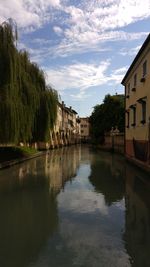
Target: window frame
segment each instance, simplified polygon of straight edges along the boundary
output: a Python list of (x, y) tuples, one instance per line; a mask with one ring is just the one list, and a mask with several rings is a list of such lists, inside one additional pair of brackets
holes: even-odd
[(134, 76), (134, 87), (138, 86), (137, 85), (137, 72)]
[(143, 70), (142, 77), (145, 77), (147, 74), (147, 60), (145, 60), (143, 64)]

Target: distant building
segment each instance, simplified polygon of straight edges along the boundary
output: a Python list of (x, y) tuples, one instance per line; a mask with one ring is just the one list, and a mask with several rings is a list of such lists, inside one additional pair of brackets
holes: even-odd
[(84, 142), (89, 142), (90, 138), (90, 125), (89, 118), (87, 117), (85, 118), (80, 118), (81, 122), (80, 124), (81, 132), (81, 141)]
[(127, 157), (148, 170), (150, 166), (150, 34), (149, 34), (134, 60), (128, 70), (125, 76), (122, 81), (122, 83), (125, 87), (125, 104), (126, 114), (125, 142), (125, 152)]
[(80, 142), (80, 121), (78, 116), (77, 118), (77, 113), (72, 107), (68, 107), (64, 104), (63, 100), (62, 103), (58, 103), (57, 110), (57, 119), (53, 130), (51, 133), (51, 147), (58, 147), (68, 145), (75, 144)]

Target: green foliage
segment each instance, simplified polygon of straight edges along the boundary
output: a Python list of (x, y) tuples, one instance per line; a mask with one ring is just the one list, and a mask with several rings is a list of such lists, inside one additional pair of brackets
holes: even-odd
[[(0, 143), (13, 143), (37, 141), (44, 141), (48, 139), (49, 135), (49, 130), (53, 128), (56, 119), (58, 96), (56, 91), (46, 85), (44, 73), (36, 64), (30, 62), (29, 56), (26, 51), (18, 51), (14, 43), (16, 37), (14, 37), (13, 32), (12, 25), (4, 22), (0, 27)], [(16, 31), (15, 32), (15, 36), (17, 36)]]
[(105, 132), (109, 132), (113, 126), (114, 127), (117, 126), (120, 131), (120, 132), (124, 131), (124, 99), (122, 96), (116, 95), (114, 96), (106, 95), (102, 104), (98, 105), (95, 106), (92, 114), (90, 118), (92, 133), (91, 133), (94, 139), (98, 139), (103, 136)]
[(20, 147), (12, 146), (1, 146), (0, 149), (0, 163), (3, 162), (19, 159), (26, 157), (28, 157), (33, 155), (37, 153), (37, 150), (33, 148), (29, 147), (22, 147), (18, 146)]

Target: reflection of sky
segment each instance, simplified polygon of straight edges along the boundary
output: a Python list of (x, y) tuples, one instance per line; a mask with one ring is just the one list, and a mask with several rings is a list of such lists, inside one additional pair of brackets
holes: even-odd
[(60, 233), (61, 237), (67, 246), (68, 250), (72, 252), (74, 256), (72, 259), (72, 266), (81, 266), (98, 267), (103, 266), (126, 267), (131, 266), (122, 241), (122, 237), (124, 230), (124, 200), (113, 204), (109, 208), (106, 204), (103, 194), (94, 192), (93, 188), (88, 179), (91, 173), (90, 165), (86, 164), (80, 165), (80, 167), (76, 177), (71, 184), (68, 183), (65, 188), (65, 191), (60, 193), (58, 197), (59, 218), (60, 224)]
[(107, 206), (105, 204), (104, 197), (101, 193), (101, 195), (96, 194), (91, 190), (93, 189), (87, 178), (88, 177), (90, 176), (91, 172), (90, 165), (84, 164), (83, 163), (80, 167), (78, 172), (76, 178), (71, 184), (67, 184), (65, 188), (66, 193), (64, 198), (64, 193), (60, 194), (58, 197), (58, 205), (60, 205), (60, 209), (62, 210), (81, 213), (89, 213), (98, 211), (106, 215), (108, 212)]
[(57, 198), (59, 222), (59, 229), (49, 238), (48, 242), (36, 261), (29, 267), (50, 267), (48, 266), (57, 267), (69, 267), (73, 266), (82, 267), (106, 267), (110, 266), (115, 267), (130, 267), (129, 257), (126, 252), (122, 238), (124, 231), (125, 208), (123, 199), (107, 207), (103, 193), (96, 193), (88, 178), (91, 174), (91, 169), (90, 165), (84, 162), (84, 164), (81, 164), (78, 170), (76, 177), (70, 181), (66, 182), (64, 190), (60, 192)]

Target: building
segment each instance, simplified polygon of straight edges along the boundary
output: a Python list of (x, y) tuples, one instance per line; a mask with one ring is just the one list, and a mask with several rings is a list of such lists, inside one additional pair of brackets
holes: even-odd
[(150, 169), (150, 33), (147, 38), (133, 61), (122, 81), (122, 83), (125, 87), (125, 107), (126, 111), (125, 128), (125, 151), (126, 157), (146, 169)]
[(90, 125), (89, 118), (87, 117), (85, 118), (80, 118), (81, 122), (80, 121), (81, 133), (81, 142), (89, 142), (90, 138)]
[(64, 104), (63, 100), (62, 103), (58, 103), (57, 110), (57, 117), (55, 125), (53, 131), (50, 132), (50, 146), (51, 148), (60, 147), (73, 144), (80, 143), (80, 121), (78, 116), (77, 118), (77, 113), (72, 107), (68, 107)]

